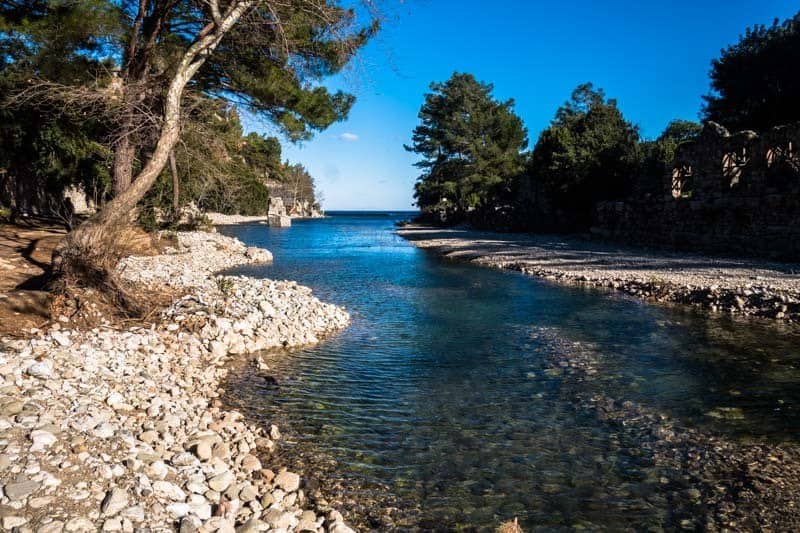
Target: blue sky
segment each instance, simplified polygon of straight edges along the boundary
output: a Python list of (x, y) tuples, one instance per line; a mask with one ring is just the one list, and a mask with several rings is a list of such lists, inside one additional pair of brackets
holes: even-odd
[(412, 209), (412, 189), (419, 171), (412, 166), (416, 156), (403, 150), (416, 124), (418, 110), (431, 81), (444, 81), (455, 71), (470, 72), (483, 81), (494, 83), (496, 98), (515, 98), (515, 109), (527, 125), (531, 146), (576, 85), (589, 80), (615, 98), (627, 119), (639, 125), (644, 136), (654, 138), (672, 118), (697, 119), (702, 95), (709, 91), (708, 74), (711, 59), (718, 56), (721, 48), (736, 41), (747, 26), (791, 17), (800, 7), (795, 0), (675, 0), (666, 3), (647, 0), (532, 0), (528, 1), (384, 0), (386, 21), (380, 34), (362, 50), (352, 69), (326, 82), (330, 88), (343, 88), (358, 97), (349, 118), (297, 146), (284, 142), (284, 156), (306, 165), (316, 179), (326, 209)]

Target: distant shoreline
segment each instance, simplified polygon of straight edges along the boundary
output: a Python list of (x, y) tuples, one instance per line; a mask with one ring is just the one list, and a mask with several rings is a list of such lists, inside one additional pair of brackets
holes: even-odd
[[(205, 216), (211, 221), (212, 225), (238, 225), (260, 223), (267, 224), (269, 220), (269, 215), (263, 215), (248, 216), (244, 215), (228, 215), (220, 213), (215, 213), (205, 213)], [(321, 218), (325, 218), (325, 214), (318, 216), (289, 216), (293, 220), (304, 220)]]
[(397, 229), (397, 233), (417, 247), (431, 249), (446, 257), (500, 269), (512, 270), (558, 282), (615, 289), (649, 301), (687, 304), (711, 311), (734, 315), (755, 316), (791, 322), (800, 322), (800, 264), (778, 263), (748, 259), (720, 258), (695, 254), (649, 250), (583, 240), (565, 236), (496, 233), (459, 229), (451, 229), (411, 224)]

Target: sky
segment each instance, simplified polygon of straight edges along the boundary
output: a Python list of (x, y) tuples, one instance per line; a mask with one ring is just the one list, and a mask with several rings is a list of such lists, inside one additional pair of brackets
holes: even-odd
[[(704, 94), (709, 92), (709, 64), (726, 45), (735, 43), (747, 27), (793, 16), (800, 8), (797, 0), (675, 0), (666, 3), (647, 0), (461, 0), (382, 0), (380, 4), (385, 20), (380, 33), (364, 47), (348, 70), (324, 82), (330, 89), (343, 89), (357, 96), (348, 119), (316, 134), (313, 140), (296, 145), (284, 141), (283, 157), (304, 164), (315, 178), (325, 210), (405, 210), (413, 208), (413, 186), (420, 171), (413, 166), (417, 156), (404, 150), (418, 121), (417, 114), (432, 81), (445, 81), (455, 71), (473, 73), (479, 80), (493, 84), (496, 99), (515, 99), (515, 110), (527, 127), (531, 147), (576, 86), (589, 80), (616, 100), (626, 118), (639, 126), (644, 138), (655, 138), (673, 118), (697, 120)], [(276, 133), (264, 125), (250, 124), (251, 129), (270, 134)]]

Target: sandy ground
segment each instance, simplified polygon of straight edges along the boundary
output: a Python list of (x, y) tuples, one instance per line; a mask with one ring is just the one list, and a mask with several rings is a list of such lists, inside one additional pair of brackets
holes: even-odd
[(41, 290), (47, 270), (50, 266), (52, 250), (66, 233), (62, 227), (37, 219), (31, 219), (22, 221), (19, 225), (0, 224), (0, 334), (22, 335), (26, 329), (40, 326), (49, 319), (49, 293)]
[(469, 261), (488, 266), (517, 270), (546, 278), (611, 287), (642, 296), (661, 296), (659, 290), (669, 286), (670, 295), (664, 294), (664, 299), (689, 303), (696, 298), (713, 307), (719, 302), (720, 309), (752, 308), (752, 314), (788, 318), (795, 315), (800, 297), (800, 264), (768, 262), (749, 259), (724, 258), (674, 252), (641, 249), (562, 236), (491, 233), (459, 229), (445, 229), (411, 225), (399, 229), (398, 233), (419, 247), (432, 249), (447, 257)]

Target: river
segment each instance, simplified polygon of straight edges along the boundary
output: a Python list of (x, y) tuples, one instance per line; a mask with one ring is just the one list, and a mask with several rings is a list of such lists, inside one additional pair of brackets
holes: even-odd
[[(337, 496), (361, 516), (359, 526), (387, 529), (386, 507), (396, 508), (392, 525), (427, 529), (490, 528), (516, 516), (525, 527), (670, 529), (693, 517), (696, 507), (676, 503), (673, 495), (692, 487), (692, 475), (666, 471), (664, 465), (642, 450), (639, 433), (628, 431), (625, 417), (639, 411), (677, 427), (737, 443), (797, 444), (800, 421), (800, 336), (794, 327), (713, 316), (687, 309), (654, 305), (610, 291), (566, 287), (518, 274), (449, 261), (408, 244), (394, 233), (394, 223), (410, 215), (402, 213), (335, 213), (327, 219), (296, 221), (288, 230), (255, 225), (221, 227), (222, 232), (274, 252), (274, 264), (238, 268), (233, 273), (297, 281), (313, 288), (319, 298), (345, 306), (354, 319), (349, 329), (311, 348), (268, 357), (273, 382), (248, 369), (230, 377), (228, 400), (251, 417), (287, 428), (281, 452), (296, 459), (309, 475), (338, 476), (343, 494)], [(597, 402), (628, 406), (617, 415), (598, 416)]]

